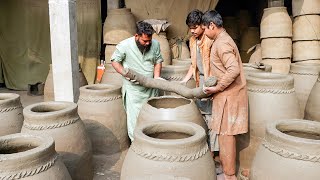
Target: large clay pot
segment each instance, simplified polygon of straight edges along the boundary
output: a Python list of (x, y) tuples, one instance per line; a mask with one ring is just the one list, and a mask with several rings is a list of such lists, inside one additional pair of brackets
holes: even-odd
[(119, 0), (107, 0), (107, 6), (108, 10), (113, 9), (118, 9), (119, 7)]
[(271, 7), (273, 8), (268, 8), (264, 9), (264, 11), (261, 22), (260, 27), (260, 35), (262, 39), (266, 38), (285, 37), (292, 37), (292, 23), (291, 19), (288, 14), (287, 9), (286, 7)]
[(197, 124), (201, 126), (205, 129), (207, 129), (207, 126), (198, 108), (193, 100), (187, 99), (182, 97), (166, 96), (157, 97), (149, 98), (147, 102), (143, 105), (138, 116), (137, 126), (142, 125), (147, 122), (154, 121), (165, 121), (172, 120), (188, 122), (192, 122)]
[(102, 77), (101, 84), (110, 84), (122, 86), (123, 82), (123, 78), (121, 74), (120, 74), (115, 70), (111, 64), (112, 63), (108, 63), (106, 64), (105, 65), (105, 69), (104, 73)]
[(8, 93), (0, 93), (0, 136), (2, 136), (10, 134), (19, 133), (21, 130), (23, 123), (22, 105), (20, 101), (20, 97), (18, 94)]
[(292, 0), (292, 11), (293, 17), (294, 17), (302, 15), (315, 14), (319, 15), (320, 13), (320, 1), (314, 0)]
[(293, 41), (308, 40), (320, 40), (320, 16), (318, 15), (307, 15), (303, 16), (299, 16), (295, 18), (294, 17), (293, 26)]
[(107, 64), (111, 63), (111, 59), (112, 55), (116, 49), (116, 45), (107, 44), (105, 48), (105, 61)]
[[(122, 168), (121, 180), (131, 180), (150, 179), (154, 180), (173, 179), (190, 179), (215, 180), (216, 178), (215, 166), (211, 157), (206, 140), (206, 133), (201, 127), (193, 123), (171, 121), (167, 122), (157, 122), (148, 123), (136, 128), (134, 135), (135, 139), (130, 147)], [(169, 134), (175, 134), (177, 138), (167, 138), (172, 136)]]
[[(53, 77), (52, 70), (52, 66), (50, 63), (50, 66), (47, 78), (46, 79), (44, 89), (44, 101), (54, 101), (54, 88)], [(88, 83), (80, 67), (80, 63), (79, 66), (79, 87), (81, 87), (87, 85)]]
[(91, 139), (93, 147), (93, 154), (103, 154), (108, 155), (120, 152), (128, 149), (129, 145), (129, 141), (127, 133), (126, 114), (124, 109), (122, 100), (121, 87), (116, 85), (100, 84), (96, 84), (92, 85), (88, 85), (80, 88), (80, 95), (78, 103), (78, 109), (79, 115), (86, 125), (86, 128)]
[(318, 121), (320, 121), (320, 110), (319, 112), (320, 106), (320, 75), (317, 80), (317, 81), (313, 87), (311, 91), (308, 99), (306, 104), (305, 113), (305, 119), (313, 120)]
[(154, 33), (152, 37), (153, 39), (157, 40), (160, 44), (160, 49), (163, 60), (162, 65), (171, 65), (172, 61), (171, 63), (171, 50), (166, 34), (167, 33), (162, 31), (158, 34)]
[(261, 47), (262, 59), (268, 59), (272, 58), (276, 59), (287, 58), (291, 58), (292, 56), (292, 42), (291, 38), (267, 38), (261, 40)]
[(305, 63), (302, 62), (298, 63), (292, 63), (290, 69), (290, 73), (294, 78), (294, 85), (299, 103), (300, 107), (300, 110), (304, 118), (304, 113), (307, 100), (312, 89), (318, 78), (320, 70), (320, 64), (312, 63)]
[(275, 73), (284, 74), (288, 74), (290, 69), (291, 59), (289, 58), (286, 58), (282, 59), (263, 59), (261, 62), (261, 63), (266, 64), (272, 66), (272, 71), (270, 72)]
[(320, 175), (319, 157), (320, 141), (320, 123), (298, 119), (289, 119), (287, 120), (282, 120), (268, 124), (264, 141), (260, 146), (254, 159), (250, 174), (250, 180), (270, 180), (299, 179), (319, 179)]
[(45, 134), (51, 136), (55, 140), (56, 150), (61, 156), (73, 180), (83, 180), (92, 179), (93, 175), (92, 158), (92, 149), (90, 140), (86, 133), (84, 125), (77, 113), (77, 106), (75, 103), (67, 102), (43, 102), (27, 106), (23, 111), (25, 119), (21, 132), (30, 134), (39, 135)]
[(42, 180), (46, 179), (65, 180), (72, 180), (65, 166), (58, 155), (55, 150), (55, 144), (53, 138), (48, 136), (37, 136), (25, 134), (17, 133), (19, 134), (14, 134), (0, 137), (0, 180), (7, 180), (19, 179), (28, 180)]
[(186, 66), (190, 67), (191, 63), (191, 59), (189, 58), (185, 58), (187, 59), (172, 59), (172, 65), (177, 66)]
[(104, 23), (103, 30), (104, 43), (107, 44), (112, 44), (116, 45), (117, 44), (123, 40), (133, 36), (135, 34), (136, 30), (136, 22), (130, 8), (121, 8), (119, 9), (109, 9), (108, 12), (107, 16)]
[(176, 41), (172, 46), (171, 44), (172, 59), (185, 59), (190, 58), (190, 51), (185, 41), (181, 40), (176, 40)]
[(301, 114), (299, 110), (299, 106), (294, 87), (294, 82), (293, 78), (289, 75), (285, 75), (270, 73), (251, 73), (246, 77), (247, 81), (249, 104), (249, 133), (238, 136), (237, 146), (238, 145), (237, 149), (239, 152), (240, 167), (248, 169), (251, 165), (252, 161), (257, 149), (265, 135), (265, 128), (267, 123), (273, 121), (286, 118), (302, 118)]
[(295, 61), (314, 60), (319, 60), (320, 58), (320, 41), (294, 41), (292, 47), (293, 45), (293, 55), (292, 60)]
[(247, 53), (248, 50), (255, 45), (260, 43), (259, 27), (248, 27), (243, 33), (240, 40), (240, 53), (242, 62), (246, 63), (249, 62), (250, 57), (253, 53), (253, 51)]

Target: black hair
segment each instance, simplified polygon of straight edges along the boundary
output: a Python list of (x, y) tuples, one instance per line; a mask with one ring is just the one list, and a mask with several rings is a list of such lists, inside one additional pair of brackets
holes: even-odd
[(202, 25), (209, 27), (207, 26), (209, 26), (211, 22), (215, 24), (218, 27), (222, 27), (223, 25), (223, 21), (221, 16), (217, 11), (213, 10), (208, 10), (210, 11), (206, 11), (202, 17)]
[(186, 19), (186, 23), (188, 27), (192, 27), (197, 25), (201, 25), (201, 19), (203, 15), (203, 12), (197, 9), (196, 9), (194, 10), (193, 10), (188, 14)]
[(151, 24), (148, 23), (143, 21), (139, 21), (138, 23), (137, 21), (136, 28), (136, 33), (139, 35), (145, 34), (150, 37), (154, 32), (153, 28), (152, 28)]

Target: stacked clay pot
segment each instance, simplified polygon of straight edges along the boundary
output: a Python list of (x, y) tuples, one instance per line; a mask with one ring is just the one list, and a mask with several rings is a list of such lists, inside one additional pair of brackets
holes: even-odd
[(27, 106), (23, 111), (23, 113), (25, 120), (21, 132), (29, 134), (38, 135), (45, 134), (51, 136), (55, 140), (56, 150), (61, 156), (73, 180), (85, 180), (93, 178), (92, 155), (92, 149), (90, 140), (86, 133), (84, 125), (77, 112), (77, 106), (75, 103), (67, 102), (43, 102)]
[(272, 122), (267, 126), (265, 139), (259, 148), (253, 161), (253, 162), (250, 174), (250, 180), (264, 180), (303, 179), (318, 179), (320, 176), (320, 168), (319, 164), (320, 160), (319, 152), (320, 146), (320, 123), (317, 122), (299, 119), (290, 119), (286, 120), (283, 120)]
[(19, 133), (18, 134), (14, 134), (0, 137), (0, 179), (7, 180), (15, 179), (32, 180), (42, 180), (46, 179), (65, 180), (71, 180), (70, 173), (69, 175), (68, 171), (58, 155), (55, 150), (55, 144), (53, 138), (48, 136), (37, 136)]
[[(181, 39), (177, 39), (177, 41), (176, 39), (172, 45), (169, 41), (171, 47), (172, 57), (172, 59), (185, 59), (190, 58), (190, 51), (185, 41)], [(173, 65), (173, 62), (172, 63)]]
[(255, 45), (260, 43), (259, 27), (247, 27), (249, 28), (245, 29), (241, 36), (240, 41), (240, 51), (241, 59), (243, 63), (248, 63), (250, 58), (253, 53), (253, 51), (247, 53), (248, 50)]
[(119, 9), (108, 9), (107, 17), (106, 17), (103, 28), (103, 41), (105, 45), (106, 43), (105, 52), (105, 59), (107, 63), (111, 63), (110, 59), (115, 49), (115, 46), (123, 40), (133, 36), (135, 34), (136, 30), (136, 22), (130, 8), (121, 8)]
[[(54, 101), (54, 84), (53, 79), (52, 66), (50, 63), (50, 66), (48, 74), (45, 82), (44, 93), (44, 101)], [(80, 63), (79, 66), (79, 87), (81, 87), (87, 85), (88, 83), (80, 67)]]
[(242, 63), (244, 71), (246, 76), (251, 73), (269, 72), (271, 72), (272, 68), (272, 66), (265, 64), (258, 64), (246, 63)]
[(294, 0), (292, 2), (292, 10), (294, 19), (293, 22), (293, 61), (295, 62), (316, 61), (320, 60), (320, 1), (304, 0), (302, 1)]
[(205, 129), (207, 129), (206, 125), (199, 110), (196, 105), (192, 100), (181, 97), (169, 96), (163, 96), (157, 97), (149, 98), (147, 102), (143, 105), (138, 116), (137, 125), (138, 126), (142, 125), (147, 122), (154, 121), (166, 121), (171, 120), (191, 122), (195, 123), (199, 125)]
[(302, 117), (304, 117), (304, 113), (307, 101), (310, 93), (312, 89), (318, 78), (320, 70), (320, 64), (314, 63), (307, 63), (299, 62), (297, 63), (292, 63), (291, 66), (290, 71), (290, 75), (293, 76), (294, 80), (294, 85), (299, 102), (300, 108), (300, 112), (302, 113)]
[(305, 119), (313, 120), (316, 121), (320, 121), (320, 110), (319, 112), (320, 106), (320, 93), (319, 95), (320, 89), (320, 74), (319, 76), (316, 83), (314, 85), (311, 91), (308, 99), (306, 104), (305, 113)]
[(117, 72), (113, 67), (111, 64), (112, 63), (106, 63), (105, 66), (105, 70), (101, 80), (101, 84), (109, 84), (122, 86), (123, 82), (123, 80), (122, 75)]
[(20, 101), (20, 97), (18, 94), (8, 93), (0, 93), (0, 136), (8, 135), (10, 134), (19, 133), (23, 124), (23, 122), (22, 105)]
[[(212, 158), (210, 154), (206, 140), (206, 133), (200, 126), (190, 122), (179, 122), (173, 121), (161, 122), (157, 122), (147, 123), (135, 129), (134, 134), (134, 139), (135, 139), (129, 149), (122, 168), (121, 180), (156, 179), (190, 179), (215, 180), (216, 178), (215, 166)], [(174, 133), (176, 138), (173, 138), (169, 135)]]
[(293, 78), (289, 75), (285, 75), (272, 73), (249, 73), (246, 77), (247, 81), (249, 104), (249, 133), (244, 134), (239, 136), (237, 144), (238, 145), (237, 149), (239, 152), (240, 167), (246, 169), (250, 168), (253, 159), (257, 150), (257, 149), (265, 135), (265, 127), (268, 122), (286, 118), (301, 118), (301, 114), (299, 110), (299, 105), (294, 88), (294, 82)]
[(165, 65), (170, 65), (172, 64), (171, 59), (171, 50), (168, 39), (167, 40), (166, 32), (164, 31), (160, 31), (159, 34), (155, 33), (152, 36), (153, 39), (157, 40), (160, 44), (160, 50), (163, 60), (162, 65), (167, 66)]
[(272, 72), (284, 74), (288, 74), (289, 72), (292, 54), (292, 23), (291, 19), (288, 14), (286, 7), (273, 7), (264, 9), (264, 11), (260, 26), (261, 50), (263, 60), (261, 62), (272, 66)]

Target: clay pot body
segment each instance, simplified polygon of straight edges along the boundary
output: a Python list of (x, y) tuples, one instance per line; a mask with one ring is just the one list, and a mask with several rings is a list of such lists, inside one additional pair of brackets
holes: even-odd
[(301, 176), (304, 179), (318, 179), (320, 175), (319, 159), (320, 139), (319, 140), (320, 132), (320, 126), (319, 122), (315, 122), (298, 119), (288, 119), (268, 124), (265, 140), (260, 146), (255, 158), (254, 158), (250, 174), (250, 180), (267, 180), (300, 179)]
[(270, 72), (274, 73), (285, 74), (285, 75), (289, 73), (290, 69), (291, 59), (289, 58), (286, 58), (282, 59), (263, 59), (261, 62), (261, 63), (272, 66), (272, 71)]
[(0, 137), (0, 179), (12, 179), (35, 180), (51, 179), (60, 180), (72, 180), (65, 166), (58, 155), (55, 150), (55, 146), (53, 138), (48, 136), (36, 136), (25, 134), (17, 133), (19, 134), (14, 134)]
[(252, 51), (254, 51), (251, 56), (250, 55), (249, 63), (259, 63), (262, 59), (261, 44), (257, 44)]
[[(205, 131), (199, 126), (193, 123), (170, 121), (168, 122), (155, 122), (149, 123), (137, 128), (134, 133), (135, 139), (129, 149), (122, 168), (121, 180), (127, 180), (150, 179), (156, 180), (165, 179), (191, 179), (212, 180), (216, 180), (215, 166), (207, 146)], [(169, 133), (178, 134), (181, 136), (173, 139), (166, 138)]]
[(114, 52), (116, 49), (116, 45), (113, 45), (107, 44), (105, 48), (105, 62), (108, 64), (112, 63), (111, 62), (111, 57)]
[(8, 93), (0, 93), (0, 136), (9, 135), (9, 134), (20, 133), (23, 122), (22, 105), (20, 101), (20, 97), (18, 94)]
[(290, 71), (290, 75), (293, 76), (294, 80), (294, 87), (296, 92), (300, 107), (300, 110), (304, 118), (304, 113), (307, 100), (312, 89), (318, 78), (320, 70), (320, 64), (310, 63), (303, 63), (299, 62), (301, 63), (292, 63), (291, 66)]
[(104, 23), (103, 30), (104, 43), (107, 44), (111, 44), (115, 45), (122, 41), (123, 40), (133, 36), (135, 34), (136, 28), (136, 22), (130, 8), (122, 8), (118, 9), (110, 9), (108, 10), (108, 14), (106, 18)]
[(147, 122), (154, 121), (166, 121), (171, 120), (191, 122), (195, 123), (201, 126), (205, 129), (207, 129), (207, 126), (199, 110), (194, 101), (182, 97), (166, 96), (156, 97), (151, 98), (144, 104), (139, 113), (137, 122), (137, 126), (142, 125)]
[(25, 119), (21, 132), (29, 134), (40, 135), (45, 134), (51, 136), (55, 140), (56, 150), (61, 156), (73, 180), (82, 180), (92, 179), (93, 175), (92, 158), (92, 149), (90, 140), (86, 133), (84, 125), (77, 113), (77, 106), (75, 103), (65, 102), (44, 102), (27, 106), (23, 111)]
[(320, 41), (294, 41), (292, 47), (293, 45), (293, 56), (292, 60), (295, 61), (314, 60), (319, 60), (320, 58)]
[(108, 10), (113, 9), (118, 9), (119, 7), (119, 0), (108, 0), (107, 2), (107, 6)]
[(158, 34), (154, 33), (152, 37), (152, 39), (153, 39), (157, 40), (160, 44), (160, 49), (163, 60), (162, 65), (171, 65), (171, 50), (166, 34), (166, 32), (161, 32)]
[(172, 59), (172, 65), (175, 66), (188, 66), (190, 69), (191, 63), (191, 59), (190, 58), (186, 58), (184, 59)]
[(292, 56), (292, 42), (291, 38), (267, 38), (261, 40), (261, 47), (262, 59), (268, 59), (272, 58), (274, 59), (291, 58)]
[[(52, 66), (50, 63), (50, 67), (48, 75), (46, 79), (46, 80), (44, 88), (44, 101), (54, 101), (54, 86), (53, 79)], [(87, 85), (88, 83), (81, 69), (79, 69), (79, 87), (81, 87)]]
[(308, 40), (320, 40), (320, 16), (318, 15), (306, 15), (304, 16), (299, 16), (294, 18), (293, 25), (293, 41)]
[(265, 128), (267, 123), (273, 121), (286, 118), (301, 118), (301, 114), (299, 110), (299, 106), (295, 91), (294, 92), (293, 77), (286, 75), (277, 74), (269, 73), (251, 73), (246, 77), (247, 81), (249, 104), (249, 125), (250, 129), (249, 133), (238, 136), (237, 146), (238, 144), (237, 150), (239, 151), (240, 167), (247, 169), (250, 168), (252, 161), (257, 149), (265, 135)]
[(101, 80), (101, 84), (110, 84), (122, 86), (123, 82), (123, 80), (122, 75), (117, 72), (113, 67), (111, 64), (112, 63), (108, 63), (106, 64), (105, 65), (105, 71), (103, 75)]
[(304, 1), (298, 0), (292, 0), (292, 11), (293, 17), (300, 16), (300, 15), (317, 14), (319, 15), (320, 13), (320, 3), (319, 1), (309, 0), (302, 0)]
[(306, 104), (305, 113), (305, 119), (317, 121), (320, 121), (320, 110), (319, 112), (320, 106), (320, 76), (319, 76), (316, 83), (314, 85), (311, 91), (308, 99)]
[(172, 46), (171, 50), (172, 54), (172, 59), (185, 59), (190, 58), (190, 51), (185, 41), (181, 40), (177, 40)]
[(126, 150), (129, 146), (129, 141), (127, 133), (126, 114), (123, 105), (122, 100), (121, 87), (116, 85), (100, 84), (96, 84), (92, 85), (88, 85), (80, 88), (80, 95), (78, 103), (78, 109), (79, 115), (84, 122), (86, 126), (87, 131), (91, 139), (93, 147), (93, 154), (99, 154), (110, 155), (116, 153)]
[(288, 14), (286, 7), (271, 7), (273, 8), (268, 8), (264, 9), (264, 11), (261, 22), (260, 27), (260, 35), (262, 39), (266, 38), (287, 37), (292, 37), (292, 23), (291, 19)]
[(243, 33), (241, 37), (240, 44), (240, 53), (242, 62), (246, 63), (249, 62), (250, 57), (253, 53), (253, 51), (247, 53), (248, 50), (255, 45), (260, 43), (259, 27), (248, 27)]

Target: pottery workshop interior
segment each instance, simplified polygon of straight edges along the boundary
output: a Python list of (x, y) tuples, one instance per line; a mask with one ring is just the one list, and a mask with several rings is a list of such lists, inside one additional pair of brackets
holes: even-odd
[(184, 180), (320, 180), (320, 0), (0, 0), (0, 180)]

